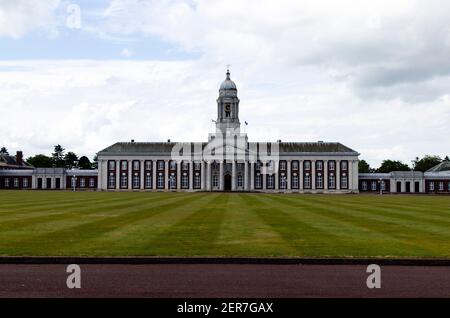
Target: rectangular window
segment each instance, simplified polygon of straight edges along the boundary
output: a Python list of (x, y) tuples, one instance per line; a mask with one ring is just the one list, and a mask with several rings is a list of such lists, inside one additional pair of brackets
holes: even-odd
[(258, 170), (262, 169), (261, 168), (261, 162), (259, 161), (257, 161), (255, 165), (255, 169)]
[(447, 185), (447, 190), (450, 191), (450, 180)]
[(74, 188), (76, 187), (76, 178), (73, 178), (72, 176), (71, 181), (71, 187)]
[(157, 188), (160, 189), (164, 189), (164, 175), (163, 173), (159, 173), (157, 179)]
[(24, 188), (28, 188), (29, 184), (28, 182), (28, 178), (26, 177), (24, 178), (23, 179), (23, 186)]
[(323, 189), (323, 178), (322, 174), (318, 173), (320, 174), (317, 174), (316, 181), (316, 188), (321, 189)]
[(444, 182), (440, 181), (442, 182), (439, 182), (439, 191), (444, 191)]
[(261, 189), (262, 182), (261, 181), (262, 177), (261, 174), (258, 173), (255, 177), (255, 188), (257, 189)]
[(133, 170), (135, 171), (139, 171), (140, 169), (140, 162), (136, 160), (134, 161), (133, 162)]
[(169, 165), (170, 169), (171, 170), (175, 170), (177, 169), (176, 165), (176, 161), (172, 160), (171, 160)]
[(184, 173), (182, 176), (182, 184), (181, 184), (183, 189), (188, 189), (189, 187), (189, 178), (187, 173)]
[(169, 181), (170, 189), (176, 189), (176, 182), (177, 182), (175, 173), (171, 173), (169, 177)]
[(329, 160), (328, 165), (330, 171), (334, 171), (335, 169), (335, 163), (334, 161), (330, 161)]
[(147, 160), (146, 162), (145, 160), (145, 170), (150, 171), (152, 170), (152, 161)]
[(213, 187), (217, 188), (219, 186), (218, 177), (217, 175), (213, 175)]
[(120, 186), (122, 189), (126, 189), (127, 187), (127, 175), (126, 173), (122, 173), (120, 179)]
[(298, 189), (299, 187), (299, 177), (295, 172), (292, 177), (292, 188), (294, 189)]
[(93, 178), (89, 178), (89, 186), (90, 188), (94, 188), (95, 186), (95, 179)]
[(201, 163), (199, 162), (195, 162), (194, 165), (194, 170), (199, 171), (201, 170)]
[(128, 164), (128, 162), (126, 161), (121, 161), (121, 170), (127, 170)]
[(348, 187), (348, 182), (347, 182), (348, 180), (347, 175), (342, 175), (341, 178), (341, 188), (343, 189), (347, 189)]
[(304, 170), (310, 170), (311, 168), (311, 162), (309, 161), (305, 161), (304, 164)]
[(152, 177), (151, 173), (147, 173), (145, 177), (145, 188), (147, 189), (151, 189), (152, 187)]
[(187, 161), (183, 161), (182, 164), (182, 170), (185, 171), (189, 170), (189, 163)]
[(382, 180), (381, 183), (381, 190), (384, 191), (386, 190), (386, 184), (384, 180)]
[(165, 164), (165, 162), (161, 160), (160, 159), (157, 163), (157, 166), (158, 170), (164, 170)]
[(321, 161), (317, 161), (316, 164), (316, 170), (323, 170), (323, 162)]
[(273, 179), (274, 176), (272, 175), (267, 175), (267, 188), (269, 189), (273, 189), (274, 186)]
[(85, 178), (84, 177), (80, 177), (80, 187), (83, 188), (85, 187)]
[(431, 181), (429, 183), (429, 189), (430, 191), (434, 191), (434, 183), (435, 182)]
[(309, 173), (305, 174), (304, 181), (304, 188), (307, 189), (311, 189), (311, 178), (309, 174), (307, 174)]
[(194, 177), (194, 188), (199, 189), (201, 188), (201, 178), (199, 173), (197, 173)]
[(347, 170), (347, 166), (348, 167), (347, 161), (341, 161), (341, 170)]
[(133, 176), (132, 185), (134, 189), (139, 189), (140, 187), (140, 178), (139, 174), (134, 174)]
[(363, 191), (367, 191), (367, 182), (366, 181), (362, 181), (362, 189)]
[(336, 187), (335, 180), (335, 176), (332, 174), (330, 174), (328, 180), (329, 178), (329, 189), (335, 189)]
[(299, 165), (298, 161), (292, 161), (292, 170), (298, 170), (299, 166)]
[(116, 180), (115, 175), (114, 173), (110, 173), (108, 177), (108, 188), (113, 189), (116, 187)]
[(237, 181), (238, 185), (238, 187), (243, 187), (243, 179), (242, 175), (238, 175)]
[(19, 179), (18, 178), (14, 178), (13, 181), (13, 186), (16, 188), (20, 187), (19, 186)]
[(287, 188), (286, 176), (284, 175), (283, 174), (280, 178), (280, 189), (284, 189), (283, 190)]
[(280, 165), (279, 169), (282, 170), (286, 170), (286, 161), (280, 161)]
[(377, 189), (377, 182), (376, 181), (372, 181), (371, 184), (371, 189), (372, 191), (376, 191)]
[(113, 160), (109, 161), (108, 168), (110, 170), (115, 170), (115, 161), (111, 161)]

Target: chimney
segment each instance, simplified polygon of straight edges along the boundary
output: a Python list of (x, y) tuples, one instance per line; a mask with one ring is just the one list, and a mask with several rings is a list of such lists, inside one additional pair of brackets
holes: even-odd
[(16, 154), (16, 164), (18, 165), (22, 165), (23, 163), (23, 152), (21, 151), (17, 151)]

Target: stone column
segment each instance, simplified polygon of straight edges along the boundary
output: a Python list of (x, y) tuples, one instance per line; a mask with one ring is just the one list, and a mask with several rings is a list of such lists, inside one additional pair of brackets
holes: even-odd
[(194, 173), (193, 175), (194, 167), (194, 161), (190, 161), (189, 166), (189, 189), (192, 190), (193, 190), (193, 181)]
[(211, 163), (209, 160), (206, 164), (206, 189), (207, 191), (211, 191)]
[[(116, 189), (120, 189), (120, 183), (121, 173), (120, 160), (117, 160), (116, 163), (116, 168), (115, 166), (116, 174)], [(72, 188), (72, 183), (71, 186)]]
[(140, 160), (140, 188), (142, 191), (145, 187), (145, 178), (144, 174), (145, 168), (145, 162), (144, 160)]
[(252, 162), (250, 164), (250, 181), (249, 179), (250, 189), (252, 191), (254, 191), (255, 173), (255, 164), (256, 163)]
[(223, 179), (224, 179), (223, 173), (223, 169), (224, 163), (225, 162), (221, 161), (219, 163), (219, 190), (222, 191), (224, 190), (224, 183)]
[(299, 190), (303, 190), (304, 189), (303, 185), (304, 183), (303, 166), (303, 160), (300, 160), (299, 163)]
[(232, 183), (231, 187), (232, 191), (235, 191), (236, 189), (236, 162), (234, 159), (232, 162), (232, 180), (231, 178)]
[(158, 160), (154, 159), (152, 161), (152, 190), (156, 190), (157, 188), (157, 176), (156, 172), (157, 168), (157, 161)]
[(128, 189), (131, 190), (132, 188), (132, 180), (133, 176), (132, 169), (133, 168), (132, 165), (132, 160), (127, 160), (128, 176)]
[(312, 190), (316, 189), (316, 162), (315, 160), (311, 160), (311, 188)]
[(205, 164), (206, 164), (203, 160), (201, 163), (201, 190), (206, 190), (206, 182), (205, 184), (206, 178), (206, 173)]
[(279, 189), (279, 161), (275, 161), (275, 160), (273, 161), (274, 167), (274, 189), (277, 190)]
[(178, 161), (177, 164), (177, 189), (180, 190), (181, 188), (181, 169), (182, 161)]
[(248, 162), (244, 160), (244, 191), (248, 191), (249, 187), (249, 183), (248, 166)]
[(340, 190), (340, 181), (341, 177), (340, 172), (340, 160), (336, 160), (336, 165), (335, 169), (336, 177), (335, 176), (336, 184), (336, 190)]
[(286, 188), (287, 190), (291, 190), (291, 160), (287, 160), (286, 165), (287, 163), (287, 167), (286, 184)]
[(165, 183), (164, 188), (165, 190), (169, 190), (170, 189), (169, 186), (169, 160), (165, 160), (165, 165), (164, 169), (165, 168), (164, 172), (165, 176), (165, 181), (164, 179)]

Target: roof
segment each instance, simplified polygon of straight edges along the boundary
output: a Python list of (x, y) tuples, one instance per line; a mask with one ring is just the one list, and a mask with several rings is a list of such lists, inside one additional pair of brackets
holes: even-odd
[(356, 151), (340, 143), (336, 142), (280, 142), (279, 145), (280, 153), (306, 153), (304, 152), (313, 153), (349, 153), (358, 154)]
[(0, 153), (0, 169), (31, 169), (34, 167), (23, 160), (21, 164), (17, 164), (16, 157), (17, 156), (13, 156), (6, 154), (2, 153), (1, 155)]
[[(98, 153), (99, 155), (116, 154), (157, 154), (170, 155), (174, 146), (179, 144), (190, 145), (192, 150), (201, 148), (202, 149), (208, 144), (205, 142), (187, 142), (183, 143), (171, 142), (118, 142), (102, 150)], [(311, 153), (338, 153), (343, 154), (358, 155), (358, 153), (352, 149), (340, 143), (334, 142), (278, 142), (280, 154)], [(256, 142), (250, 143), (255, 149)]]
[(435, 172), (450, 171), (450, 161), (446, 160), (428, 170), (425, 172)]

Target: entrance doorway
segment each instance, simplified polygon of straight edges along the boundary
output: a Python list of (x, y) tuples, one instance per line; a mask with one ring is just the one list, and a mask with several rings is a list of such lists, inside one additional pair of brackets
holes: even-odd
[(410, 182), (406, 182), (406, 192), (409, 193), (410, 191)]
[(55, 181), (56, 185), (55, 183), (55, 188), (58, 189), (62, 188), (61, 187), (61, 185), (60, 178), (56, 178)]
[(419, 182), (415, 182), (415, 192), (420, 192), (420, 183)]
[(396, 192), (401, 192), (401, 182), (399, 181), (397, 181), (396, 186)]
[(43, 181), (42, 178), (38, 178), (38, 183), (37, 181), (38, 185), (38, 189), (42, 189), (43, 185)]
[(226, 174), (224, 177), (224, 190), (227, 191), (231, 191), (231, 176), (230, 174)]
[(46, 178), (46, 189), (51, 189), (51, 178)]

